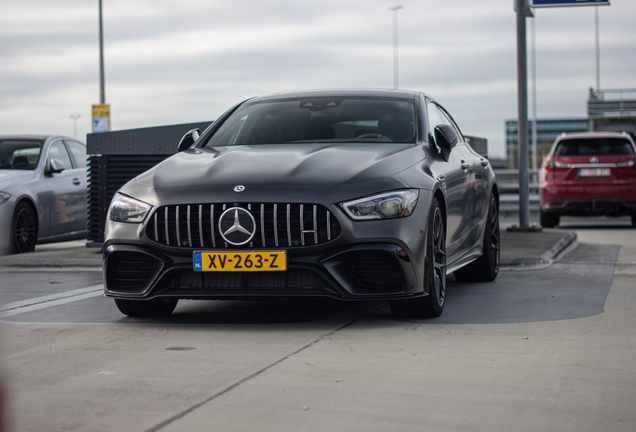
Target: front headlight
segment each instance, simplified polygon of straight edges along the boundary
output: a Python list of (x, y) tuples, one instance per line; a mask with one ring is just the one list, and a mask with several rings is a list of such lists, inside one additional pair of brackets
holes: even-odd
[(408, 190), (400, 190), (367, 197), (339, 204), (350, 218), (357, 221), (362, 220), (387, 219), (406, 217), (411, 215), (417, 203), (419, 195), (419, 190), (414, 189)]
[(111, 221), (119, 222), (138, 223), (142, 222), (152, 207), (151, 205), (124, 195), (118, 193), (112, 203), (109, 210), (109, 217)]
[(11, 194), (1, 191), (0, 192), (0, 205), (4, 203), (10, 199), (11, 198)]

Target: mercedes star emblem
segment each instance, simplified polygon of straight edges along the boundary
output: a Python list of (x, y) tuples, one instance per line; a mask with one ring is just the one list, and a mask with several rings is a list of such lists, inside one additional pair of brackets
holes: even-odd
[(219, 231), (224, 240), (228, 243), (237, 246), (243, 245), (251, 241), (256, 232), (256, 223), (254, 218), (249, 211), (239, 207), (233, 207), (224, 211), (220, 217), (218, 225)]
[(241, 192), (245, 190), (245, 186), (241, 185), (237, 185), (234, 189), (235, 192)]

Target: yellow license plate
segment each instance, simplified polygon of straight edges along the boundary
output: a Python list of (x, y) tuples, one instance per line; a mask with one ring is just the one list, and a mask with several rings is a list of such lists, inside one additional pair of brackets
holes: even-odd
[(194, 267), (195, 271), (229, 272), (280, 271), (287, 271), (286, 251), (235, 252), (214, 252), (196, 251), (193, 253)]

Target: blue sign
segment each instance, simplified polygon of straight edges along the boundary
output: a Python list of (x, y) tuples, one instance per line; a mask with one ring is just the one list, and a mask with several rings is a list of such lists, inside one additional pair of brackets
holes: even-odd
[(200, 252), (194, 252), (193, 254), (194, 268), (195, 271), (202, 271), (202, 253)]
[(537, 8), (544, 7), (553, 7), (576, 6), (593, 6), (610, 5), (610, 0), (530, 0), (532, 4), (531, 7)]

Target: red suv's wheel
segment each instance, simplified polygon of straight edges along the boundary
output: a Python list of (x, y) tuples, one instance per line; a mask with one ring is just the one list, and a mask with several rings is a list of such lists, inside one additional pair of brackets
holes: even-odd
[(540, 211), (540, 223), (542, 227), (548, 228), (552, 228), (556, 227), (559, 223), (559, 219), (560, 219), (559, 215), (554, 213), (546, 213), (542, 211)]

